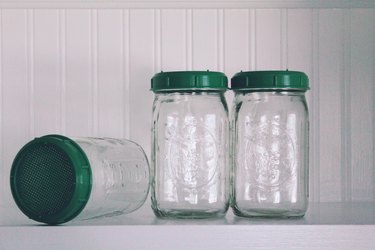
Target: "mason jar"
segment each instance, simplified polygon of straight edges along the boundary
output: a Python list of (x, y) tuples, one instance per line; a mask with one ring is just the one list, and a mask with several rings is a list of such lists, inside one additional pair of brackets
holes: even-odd
[(240, 72), (234, 75), (231, 81), (231, 87), (235, 93), (231, 122), (232, 154), (232, 161), (233, 167), (231, 185), (231, 205), (236, 215), (247, 217), (255, 216), (272, 217), (294, 217), (303, 216), (307, 209), (308, 201), (309, 127), (308, 110), (304, 93), (309, 89), (308, 78), (303, 72), (291, 71), (255, 71), (253, 72)]
[(83, 220), (117, 215), (129, 213), (139, 208), (145, 201), (148, 194), (150, 177), (148, 161), (142, 148), (137, 144), (131, 141), (123, 139), (99, 138), (70, 138), (59, 135), (47, 135), (35, 139), (26, 144), (17, 154), (12, 165), (10, 180), (12, 194), (16, 203), (22, 212), (31, 219), (52, 225), (64, 223), (73, 220)]
[(153, 107), (152, 136), (152, 177), (151, 186), (152, 208), (156, 216), (161, 217), (184, 218), (203, 218), (224, 216), (229, 206), (229, 122), (227, 106), (224, 93), (227, 89), (227, 78), (223, 73), (206, 71), (181, 71), (177, 72), (162, 72), (155, 75), (151, 82), (151, 88), (155, 95)]

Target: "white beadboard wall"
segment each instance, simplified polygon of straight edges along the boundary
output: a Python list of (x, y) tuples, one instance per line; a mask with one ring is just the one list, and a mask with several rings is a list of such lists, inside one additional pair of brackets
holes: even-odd
[[(0, 20), (0, 181), (0, 204), (12, 204), (8, 180), (12, 161), (21, 146), (36, 136), (52, 133), (60, 133), (68, 135), (122, 137), (130, 138), (143, 146), (148, 156), (150, 155), (150, 130), (153, 95), (149, 90), (151, 76), (161, 70), (211, 70), (224, 71), (228, 77), (241, 70), (286, 69), (305, 71), (310, 76), (311, 90), (307, 93), (311, 119), (310, 138), (310, 201), (375, 201), (375, 11), (373, 2), (367, 0), (371, 8), (353, 8), (346, 0), (343, 8), (330, 8), (330, 4), (322, 8), (310, 7), (296, 8), (288, 1), (285, 8), (277, 0), (274, 9), (270, 4), (263, 8), (257, 7), (258, 2), (245, 8), (239, 3), (231, 7), (205, 3), (204, 8), (196, 8), (185, 1), (184, 6), (178, 1), (165, 2), (160, 3), (159, 8), (155, 0), (144, 7), (137, 5), (111, 9), (92, 7), (84, 9), (85, 1), (78, 1), (80, 9), (64, 8), (63, 1), (50, 1), (52, 8), (48, 8), (48, 1), (0, 1)], [(228, 102), (232, 101), (232, 94), (228, 93)], [(122, 7), (117, 1), (113, 6)]]

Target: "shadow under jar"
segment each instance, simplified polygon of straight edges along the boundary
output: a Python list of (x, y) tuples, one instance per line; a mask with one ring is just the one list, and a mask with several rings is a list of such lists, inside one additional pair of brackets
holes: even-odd
[(156, 216), (160, 217), (181, 218), (207, 218), (224, 216), (229, 206), (229, 122), (227, 106), (224, 95), (227, 88), (227, 78), (223, 73), (204, 71), (181, 71), (177, 72), (164, 72), (156, 74), (152, 79), (152, 89), (155, 93), (153, 108), (152, 143), (152, 173), (151, 190), (152, 208)]
[(308, 158), (309, 144), (308, 140), (309, 128), (308, 111), (304, 93), (308, 90), (308, 78), (303, 72), (289, 71), (257, 71), (253, 72), (239, 72), (231, 80), (232, 88), (235, 92), (231, 122), (232, 160), (233, 168), (231, 184), (232, 188), (231, 197), (231, 205), (236, 215), (246, 217), (258, 216), (267, 217), (296, 217), (303, 216), (307, 210), (308, 200)]

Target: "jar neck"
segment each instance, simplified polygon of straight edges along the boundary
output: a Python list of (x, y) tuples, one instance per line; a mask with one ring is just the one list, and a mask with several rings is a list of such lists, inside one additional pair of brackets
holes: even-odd
[(223, 99), (224, 97), (224, 92), (222, 91), (186, 91), (182, 92), (161, 92), (155, 93), (155, 98), (156, 100), (161, 99), (169, 99), (171, 98), (176, 100), (177, 99), (191, 99), (200, 98), (217, 99), (215, 98)]
[(192, 91), (180, 91), (162, 92), (158, 92), (154, 94), (157, 95), (164, 95), (168, 96), (169, 95), (210, 95), (214, 96), (215, 95), (224, 95), (225, 91), (198, 91), (194, 90)]
[(225, 91), (191, 91), (185, 92), (163, 92), (155, 93), (154, 104), (154, 111), (158, 108), (161, 103), (178, 102), (185, 102), (196, 103), (194, 104), (200, 103), (204, 105), (208, 103), (220, 103), (224, 106), (225, 110), (228, 110), (226, 100), (224, 95)]

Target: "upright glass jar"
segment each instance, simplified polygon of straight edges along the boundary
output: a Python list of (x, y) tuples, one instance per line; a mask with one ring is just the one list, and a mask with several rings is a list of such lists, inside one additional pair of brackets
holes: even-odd
[(233, 165), (232, 180), (231, 204), (235, 214), (239, 216), (249, 217), (253, 216), (274, 217), (294, 217), (303, 216), (307, 210), (308, 200), (308, 162), (309, 144), (308, 140), (309, 132), (308, 110), (304, 94), (309, 89), (308, 78), (305, 73), (293, 71), (256, 71), (254, 72), (238, 72), (231, 80), (231, 86), (235, 93), (235, 96), (231, 121), (232, 149), (232, 161)]
[(123, 139), (97, 138), (76, 138), (72, 139), (59, 135), (47, 135), (33, 140), (24, 146), (18, 153), (12, 165), (10, 181), (12, 193), (15, 201), (23, 213), (33, 220), (53, 225), (67, 222), (71, 220), (81, 220), (129, 213), (140, 207), (145, 201), (148, 194), (150, 177), (148, 161), (142, 148), (134, 142)]
[(177, 72), (162, 72), (155, 75), (151, 82), (151, 88), (155, 93), (153, 108), (152, 141), (152, 179), (151, 184), (152, 208), (156, 216), (161, 217), (188, 218), (202, 218), (224, 216), (229, 206), (229, 124), (227, 105), (223, 94), (227, 89), (227, 78), (223, 73), (204, 71), (181, 71)]

